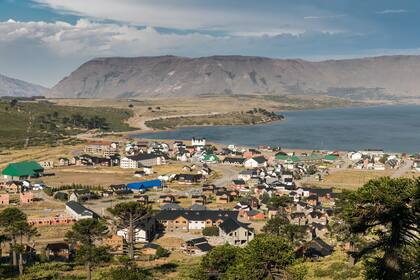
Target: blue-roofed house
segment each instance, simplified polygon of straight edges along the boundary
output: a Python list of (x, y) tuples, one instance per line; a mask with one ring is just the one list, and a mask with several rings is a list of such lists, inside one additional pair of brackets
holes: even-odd
[(135, 182), (127, 184), (127, 188), (134, 191), (146, 190), (152, 188), (156, 187), (158, 188), (163, 187), (162, 181), (160, 180), (148, 180), (150, 181), (145, 181)]

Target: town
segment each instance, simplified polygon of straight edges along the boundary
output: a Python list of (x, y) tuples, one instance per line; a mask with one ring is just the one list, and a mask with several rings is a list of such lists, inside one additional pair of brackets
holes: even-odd
[[(198, 259), (227, 244), (239, 248), (246, 248), (252, 240), (263, 234), (289, 236), (294, 254), (308, 263), (319, 261), (330, 256), (351, 262), (353, 252), (357, 250), (351, 239), (342, 238), (339, 233), (344, 220), (336, 205), (342, 205), (342, 194), (359, 187), (356, 176), (367, 176), (361, 184), (383, 176), (398, 177), (409, 177), (420, 171), (420, 156), (399, 153), (387, 153), (377, 148), (351, 152), (331, 151), (294, 151), (275, 147), (261, 146), (256, 148), (208, 143), (205, 138), (195, 138), (187, 141), (154, 141), (138, 139), (128, 139), (116, 141), (91, 140), (76, 148), (50, 158), (10, 162), (4, 165), (0, 187), (0, 227), (6, 227), (0, 255), (2, 263), (18, 264), (22, 275), (24, 266), (38, 262), (41, 255), (44, 262), (59, 262), (70, 263), (75, 260), (79, 244), (70, 238), (68, 232), (74, 232), (74, 226), (87, 221), (95, 220), (103, 224), (107, 231), (98, 238), (97, 244), (106, 245), (111, 255), (115, 257), (127, 255), (130, 259), (150, 266), (152, 261), (160, 264), (183, 260), (187, 262)], [(23, 215), (28, 227), (37, 232), (37, 237), (31, 239), (16, 241), (16, 233), (8, 238), (7, 212), (14, 208)], [(18, 252), (9, 242), (19, 243), (27, 249)], [(360, 266), (347, 268), (354, 273), (360, 273)], [(341, 174), (352, 174), (349, 181)], [(337, 176), (339, 181), (329, 180)]]

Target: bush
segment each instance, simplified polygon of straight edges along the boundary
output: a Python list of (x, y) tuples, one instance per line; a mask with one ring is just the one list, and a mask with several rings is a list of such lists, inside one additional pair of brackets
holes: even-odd
[(219, 228), (214, 226), (215, 227), (210, 227), (204, 228), (202, 232), (204, 236), (218, 236), (219, 234)]
[(154, 256), (154, 259), (160, 259), (158, 258), (168, 257), (170, 255), (170, 251), (162, 247), (158, 247)]

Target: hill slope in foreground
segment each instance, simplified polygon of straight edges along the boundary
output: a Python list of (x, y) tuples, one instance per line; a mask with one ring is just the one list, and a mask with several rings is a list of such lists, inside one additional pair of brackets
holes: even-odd
[(185, 96), (194, 96), (206, 94), (323, 94), (354, 99), (387, 99), (420, 97), (420, 56), (390, 56), (344, 60), (333, 60), (317, 62), (290, 59), (286, 60), (257, 57), (233, 56), (219, 56), (196, 58), (190, 58), (170, 56), (158, 57), (116, 58), (98, 58), (87, 62), (61, 81), (48, 92), (48, 96), (66, 98), (131, 98)]

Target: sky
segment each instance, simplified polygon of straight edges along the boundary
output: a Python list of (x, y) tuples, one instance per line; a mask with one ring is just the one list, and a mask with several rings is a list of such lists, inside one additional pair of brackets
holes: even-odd
[(0, 0), (0, 74), (51, 87), (86, 61), (96, 57), (174, 55), (192, 57), (216, 55), (248, 55), (278, 58), (299, 58), (311, 60), (341, 59), (372, 56), (401, 54), (405, 55), (420, 54), (420, 1), (414, 0), (220, 0)]

